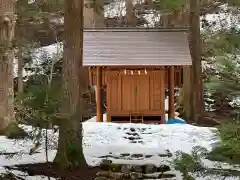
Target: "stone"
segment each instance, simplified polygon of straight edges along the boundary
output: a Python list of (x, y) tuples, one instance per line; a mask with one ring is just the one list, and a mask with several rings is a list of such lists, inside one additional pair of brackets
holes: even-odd
[(99, 177), (110, 177), (110, 176), (112, 172), (110, 171), (100, 171), (96, 173), (96, 176)]
[(117, 173), (112, 173), (111, 175), (111, 179), (117, 180), (121, 180), (126, 178), (126, 175), (125, 174), (120, 172), (115, 172)]
[(121, 172), (126, 173), (130, 173), (132, 170), (132, 165), (124, 164), (126, 165), (122, 165), (121, 170)]
[(133, 154), (132, 153), (131, 158), (140, 158), (144, 156), (143, 154)]
[(168, 157), (172, 157), (174, 155), (169, 151), (171, 150), (166, 150), (167, 154)]
[(135, 129), (131, 127), (130, 130), (130, 131), (135, 132), (136, 130)]
[(127, 157), (131, 155), (128, 153), (123, 153), (119, 155), (122, 157)]
[(118, 164), (111, 164), (109, 170), (111, 170), (113, 172), (120, 172), (121, 171), (122, 165)]
[(104, 170), (108, 170), (109, 169), (111, 164), (112, 164), (112, 161), (107, 159), (103, 159), (101, 162), (99, 167)]
[(153, 157), (153, 155), (145, 155), (145, 158), (149, 158)]
[(112, 164), (112, 161), (107, 159), (102, 159), (101, 164), (109, 164), (107, 165)]
[(125, 134), (135, 136), (139, 136), (139, 134), (135, 132), (128, 132)]
[(161, 165), (158, 169), (159, 172), (166, 172), (171, 170), (171, 168), (167, 165)]
[(171, 179), (177, 176), (174, 174), (164, 173), (159, 176), (163, 179), (170, 179), (171, 177)]
[(135, 140), (136, 138), (131, 136), (127, 138), (130, 140)]
[(161, 153), (160, 155), (160, 153), (156, 154), (160, 157), (169, 157), (170, 156), (171, 157), (168, 153), (164, 154)]
[(140, 165), (133, 165), (132, 168), (133, 173), (134, 172), (141, 173), (143, 172), (143, 167)]
[(220, 122), (215, 119), (211, 117), (204, 117), (202, 121), (201, 120), (201, 125), (208, 126), (206, 127), (211, 127), (215, 126), (220, 125)]
[(145, 173), (147, 174), (151, 174), (157, 172), (158, 169), (157, 168), (154, 164), (147, 164), (149, 165), (145, 165)]
[(142, 138), (138, 136), (139, 137), (135, 137), (134, 140), (138, 140), (142, 139)]
[(143, 177), (145, 176), (141, 173), (132, 172), (131, 174), (130, 172), (130, 176), (131, 180), (137, 180), (145, 178)]
[(109, 178), (105, 177), (97, 177), (93, 180), (109, 180)]
[[(115, 172), (109, 171), (101, 171), (97, 173), (96, 176), (99, 177), (107, 178), (109, 180), (120, 180), (129, 179), (130, 177), (130, 173)], [(101, 180), (100, 178), (99, 180)]]
[[(109, 158), (118, 159), (120, 158), (118, 156), (114, 156), (109, 154), (110, 155), (100, 156), (99, 158), (107, 160)], [(104, 162), (104, 164), (111, 164), (110, 161), (112, 160), (108, 160), (110, 162), (105, 161), (107, 162)]]

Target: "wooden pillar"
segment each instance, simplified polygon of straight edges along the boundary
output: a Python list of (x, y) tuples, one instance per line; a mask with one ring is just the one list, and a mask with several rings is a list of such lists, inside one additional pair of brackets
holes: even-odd
[(96, 115), (96, 119), (97, 117), (96, 121), (99, 122), (103, 122), (103, 116), (102, 103), (103, 105), (102, 101), (103, 103), (102, 90), (102, 67), (97, 67), (97, 71), (96, 84), (96, 112), (97, 110)]
[(166, 71), (166, 67), (162, 67), (164, 68), (158, 71), (160, 71), (160, 75), (161, 83), (160, 81), (161, 87), (161, 100), (162, 98), (161, 105), (161, 119), (160, 124), (166, 124), (165, 113), (166, 113), (165, 110), (166, 109), (165, 106), (165, 97), (166, 99), (165, 95), (166, 81), (167, 74), (165, 73), (169, 71)]
[(175, 86), (174, 79), (174, 66), (170, 66), (168, 69), (168, 82), (169, 98), (169, 104), (168, 102), (169, 106), (168, 113), (168, 118), (173, 118), (175, 117), (174, 102), (174, 84)]
[(91, 88), (93, 84), (93, 79), (92, 70), (89, 66), (88, 70), (89, 80), (89, 84)]

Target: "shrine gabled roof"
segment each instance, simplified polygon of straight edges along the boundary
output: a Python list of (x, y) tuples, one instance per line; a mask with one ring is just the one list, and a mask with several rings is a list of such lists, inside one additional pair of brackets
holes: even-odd
[(103, 28), (99, 29), (84, 29), (83, 58), (83, 66), (147, 66), (180, 65), (191, 65), (191, 59), (188, 40), (187, 39), (187, 33), (186, 29), (167, 29), (145, 28)]

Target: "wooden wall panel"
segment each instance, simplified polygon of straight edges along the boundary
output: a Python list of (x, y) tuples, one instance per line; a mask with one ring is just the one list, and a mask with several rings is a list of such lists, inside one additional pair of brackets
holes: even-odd
[(136, 112), (140, 113), (142, 112), (146, 112), (150, 110), (150, 75), (148, 74), (146, 75), (144, 75), (136, 76), (137, 95), (136, 104)]
[(164, 74), (159, 71), (153, 71), (152, 73), (150, 85), (151, 89), (151, 97), (150, 95), (151, 103), (151, 109), (154, 110), (161, 110), (162, 107), (161, 103), (162, 99), (161, 95), (162, 97), (162, 89), (160, 88), (163, 88), (161, 83), (162, 79), (161, 74)]
[(107, 97), (108, 111), (118, 111), (120, 110), (118, 104), (121, 100), (120, 94), (119, 93), (119, 89), (121, 89), (121, 87), (119, 87), (119, 77), (113, 72), (109, 72), (107, 77), (108, 81), (107, 92)]
[(122, 78), (121, 85), (122, 86), (121, 91), (122, 95), (121, 100), (121, 111), (124, 113), (131, 113), (135, 111), (136, 104), (134, 91), (136, 78), (133, 77), (135, 76), (123, 75), (120, 77)]
[(107, 76), (107, 107), (108, 105), (107, 113), (113, 115), (117, 116), (126, 115), (128, 116), (133, 115), (159, 116), (163, 116), (165, 111), (164, 105), (165, 91), (164, 89), (165, 71), (155, 70), (157, 71), (150, 71), (146, 74), (142, 73), (142, 75), (134, 75), (119, 73), (115, 71), (108, 71)]

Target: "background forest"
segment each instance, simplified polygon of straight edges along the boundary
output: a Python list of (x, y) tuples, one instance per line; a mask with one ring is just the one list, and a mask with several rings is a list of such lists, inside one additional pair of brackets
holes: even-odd
[[(207, 110), (214, 111), (223, 115), (225, 110), (228, 116), (230, 111), (236, 116), (238, 103), (237, 99), (239, 95), (239, 69), (237, 64), (239, 63), (239, 12), (238, 3), (232, 2), (228, 4), (224, 2), (202, 2), (200, 9), (201, 17), (201, 53), (203, 68), (203, 77), (205, 89), (205, 102)], [(15, 94), (29, 89), (34, 92), (32, 85), (37, 86), (35, 81), (45, 81), (45, 83), (39, 83), (43, 86), (48, 84), (50, 78), (54, 84), (58, 85), (57, 81), (60, 77), (62, 61), (62, 46), (61, 41), (63, 37), (63, 9), (63, 2), (59, 1), (50, 2), (46, 2), (42, 4), (30, 3), (22, 1), (17, 4), (16, 10), (18, 17), (16, 28), (21, 28), (15, 32), (19, 36), (21, 44), (17, 47), (21, 47), (16, 54), (16, 59), (19, 65), (17, 74), (20, 76), (15, 78)], [(189, 11), (183, 7), (187, 2), (183, 1), (181, 5), (179, 0), (169, 1), (157, 1), (150, 5), (142, 3), (137, 3), (134, 8), (135, 12), (133, 17), (126, 17), (123, 2), (108, 3), (104, 3), (105, 19), (99, 20), (99, 26), (116, 27), (120, 27), (129, 26), (127, 21), (133, 21), (135, 26), (140, 27), (144, 26), (157, 27), (187, 27), (188, 23), (188, 19), (183, 13)], [(90, 20), (91, 22), (91, 10), (86, 10)], [(52, 45), (48, 50), (39, 47)], [(40, 25), (36, 25), (32, 22), (41, 22)], [(97, 12), (96, 16), (101, 16), (101, 12)], [(41, 88), (46, 91), (49, 88), (43, 87)], [(169, 19), (166, 24), (164, 18)], [(89, 26), (88, 21), (84, 25)], [(98, 7), (99, 11), (104, 9)], [(179, 18), (181, 12), (183, 17)], [(33, 34), (37, 32), (38, 37)], [(31, 24), (30, 27), (27, 23)], [(92, 5), (97, 6), (97, 4)]]

